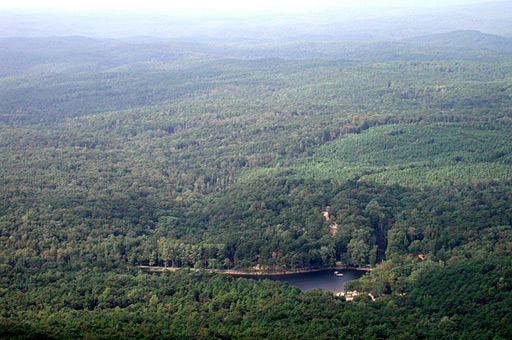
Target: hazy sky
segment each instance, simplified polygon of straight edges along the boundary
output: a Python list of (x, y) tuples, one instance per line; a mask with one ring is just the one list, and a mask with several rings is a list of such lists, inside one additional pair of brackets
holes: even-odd
[(1, 0), (0, 5), (0, 10), (13, 9), (52, 9), (81, 10), (85, 9), (96, 10), (114, 9), (133, 10), (155, 10), (153, 9), (203, 13), (214, 12), (218, 13), (251, 12), (301, 12), (344, 7), (358, 8), (373, 7), (396, 7), (422, 6), (485, 2), (484, 0), (364, 0), (258, 0), (254, 1), (234, 0), (145, 0), (133, 1), (127, 0), (123, 1), (115, 0), (88, 0), (84, 1), (58, 0)]

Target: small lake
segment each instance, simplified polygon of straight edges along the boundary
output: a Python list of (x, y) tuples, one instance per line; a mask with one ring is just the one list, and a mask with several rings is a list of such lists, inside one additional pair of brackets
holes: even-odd
[(238, 277), (243, 277), (255, 279), (267, 279), (285, 282), (292, 286), (297, 287), (304, 292), (318, 288), (328, 292), (337, 293), (343, 292), (344, 283), (353, 280), (358, 279), (366, 273), (365, 271), (349, 270), (338, 270), (338, 273), (343, 274), (343, 276), (337, 276), (334, 274), (335, 270), (324, 270), (315, 272), (295, 274), (279, 275), (246, 276), (242, 275), (235, 275)]

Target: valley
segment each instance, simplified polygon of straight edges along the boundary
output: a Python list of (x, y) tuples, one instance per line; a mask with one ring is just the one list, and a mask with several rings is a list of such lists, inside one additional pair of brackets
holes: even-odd
[[(409, 39), (400, 43), (340, 42), (208, 42), (104, 40), (80, 37), (6, 38), (0, 41), (0, 338), (13, 339), (263, 339), (512, 339), (512, 148), (512, 42), (508, 38), (472, 31), (458, 31)], [(316, 272), (339, 266), (373, 270), (345, 284), (344, 290), (362, 292), (351, 301), (323, 289), (302, 290), (287, 283), (223, 275), (218, 273), (247, 274), (252, 268), (280, 273)]]

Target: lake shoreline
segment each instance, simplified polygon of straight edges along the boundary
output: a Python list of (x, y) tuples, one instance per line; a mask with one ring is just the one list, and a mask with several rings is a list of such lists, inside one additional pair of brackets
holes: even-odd
[[(304, 274), (317, 272), (325, 270), (347, 270), (368, 271), (372, 271), (372, 268), (368, 268), (366, 267), (362, 268), (346, 266), (339, 266), (341, 267), (319, 268), (311, 268), (288, 270), (236, 270), (208, 269), (188, 268), (190, 271), (199, 272), (206, 272), (224, 274), (234, 275), (255, 276), (272, 276), (300, 274)], [(170, 267), (148, 266), (138, 266), (138, 268), (148, 273), (161, 273), (167, 270), (171, 271), (175, 271), (187, 268), (177, 267)]]

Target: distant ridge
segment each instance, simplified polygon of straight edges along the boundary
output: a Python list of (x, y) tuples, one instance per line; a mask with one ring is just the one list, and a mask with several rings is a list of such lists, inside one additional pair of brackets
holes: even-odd
[(458, 30), (450, 32), (434, 34), (416, 37), (403, 40), (405, 42), (421, 45), (453, 47), (463, 47), (485, 51), (502, 52), (512, 52), (512, 40), (501, 36), (483, 33), (476, 30)]
[(461, 30), (475, 30), (512, 38), (512, 1), (497, 1), (466, 4), (429, 6), (412, 5), (401, 8), (390, 8), (379, 10), (368, 8), (364, 10), (350, 11), (342, 7), (308, 13), (263, 13), (247, 15), (183, 16), (173, 12), (154, 12), (150, 11), (134, 12), (126, 11), (69, 13), (65, 11), (46, 12), (42, 11), (0, 11), (0, 37), (40, 37), (77, 35), (95, 38), (117, 38), (148, 37), (174, 39), (184, 41), (235, 42), (268, 41), (349, 41), (353, 42), (389, 40), (396, 41), (423, 35)]

